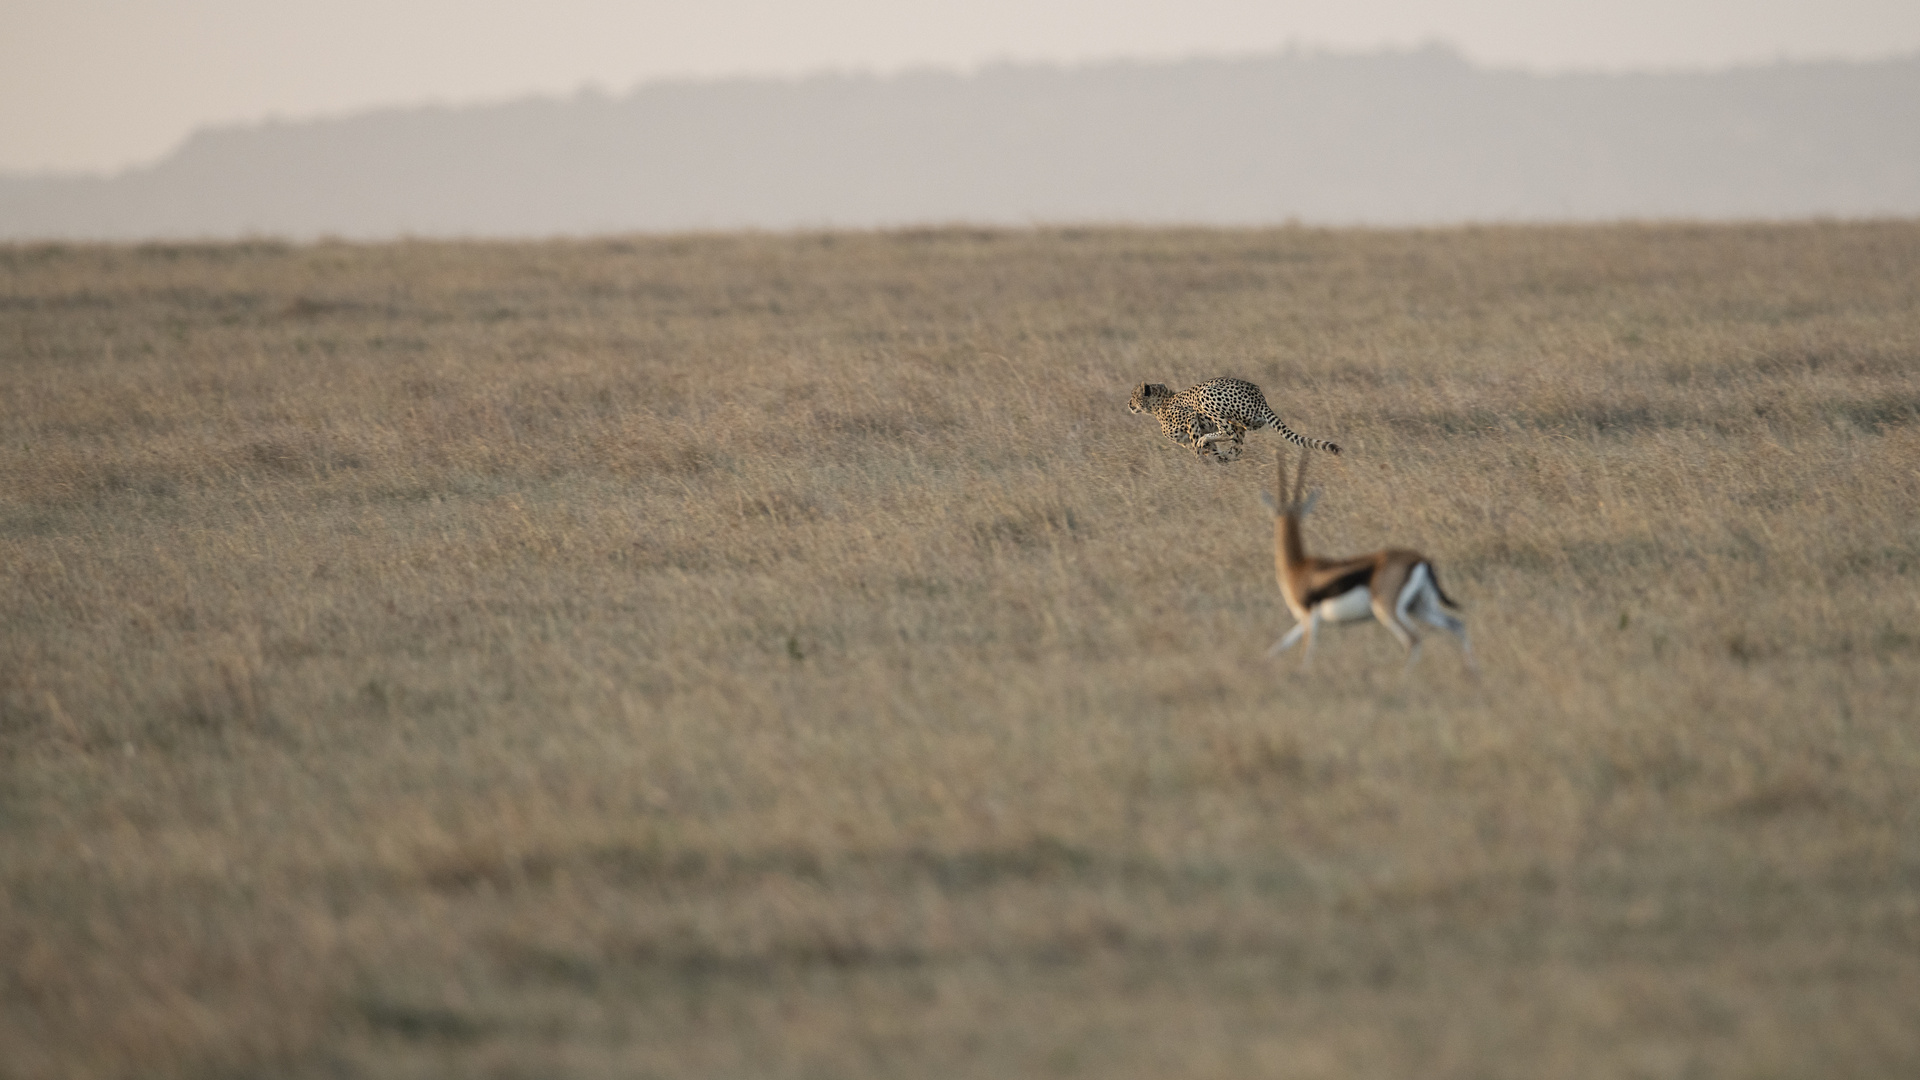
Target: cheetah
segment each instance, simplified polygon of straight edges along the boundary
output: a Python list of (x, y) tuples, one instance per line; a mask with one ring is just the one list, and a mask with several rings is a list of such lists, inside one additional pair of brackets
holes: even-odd
[(1135, 414), (1153, 413), (1159, 420), (1164, 434), (1197, 453), (1223, 464), (1239, 458), (1247, 429), (1276, 428), (1284, 438), (1301, 446), (1341, 454), (1338, 444), (1298, 435), (1270, 408), (1258, 386), (1245, 380), (1222, 377), (1204, 382), (1177, 394), (1164, 384), (1143, 383), (1134, 390), (1128, 407)]

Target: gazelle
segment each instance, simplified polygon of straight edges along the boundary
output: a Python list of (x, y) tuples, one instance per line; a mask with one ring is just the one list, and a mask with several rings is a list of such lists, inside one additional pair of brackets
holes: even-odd
[(1474, 669), (1465, 623), (1443, 609), (1458, 607), (1441, 589), (1431, 562), (1417, 551), (1391, 548), (1347, 558), (1327, 559), (1306, 555), (1299, 524), (1318, 498), (1318, 491), (1305, 493), (1304, 481), (1308, 452), (1303, 450), (1292, 491), (1287, 490), (1283, 450), (1276, 453), (1276, 477), (1280, 502), (1264, 490), (1261, 497), (1275, 517), (1275, 565), (1280, 591), (1298, 623), (1269, 650), (1268, 657), (1276, 656), (1306, 635), (1308, 662), (1320, 624), (1356, 621), (1372, 616), (1389, 629), (1407, 650), (1410, 670), (1422, 644), (1414, 619), (1458, 636), (1468, 670)]

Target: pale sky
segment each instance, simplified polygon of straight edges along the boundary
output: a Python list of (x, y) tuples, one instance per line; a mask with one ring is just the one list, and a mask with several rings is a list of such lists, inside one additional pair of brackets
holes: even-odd
[(0, 0), (0, 171), (120, 169), (157, 160), (199, 126), (340, 114), (391, 105), (482, 102), (571, 93), (590, 83), (615, 93), (662, 78), (897, 70), (918, 65), (963, 70), (1000, 60), (1081, 62), (1125, 57), (1153, 59), (1269, 52), (1291, 45), (1352, 53), (1444, 41), (1478, 63), (1543, 71), (1708, 68), (1778, 59), (1877, 58), (1920, 52), (1920, 0), (1266, 0), (825, 0), (792, 4), (763, 0), (326, 0)]

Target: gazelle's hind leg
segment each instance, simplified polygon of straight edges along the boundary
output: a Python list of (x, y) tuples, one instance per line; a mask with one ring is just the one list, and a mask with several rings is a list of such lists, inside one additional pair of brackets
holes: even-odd
[(1406, 670), (1411, 670), (1419, 654), (1421, 642), (1419, 635), (1413, 631), (1412, 625), (1406, 617), (1410, 604), (1407, 594), (1410, 590), (1404, 590), (1400, 600), (1391, 611), (1379, 599), (1374, 602), (1374, 611), (1377, 619), (1390, 630), (1407, 651)]
[(1429, 625), (1453, 634), (1461, 643), (1464, 661), (1469, 670), (1477, 670), (1471, 651), (1470, 643), (1464, 622), (1447, 611), (1441, 601), (1430, 570), (1424, 563), (1415, 569), (1406, 598), (1409, 602), (1402, 605), (1404, 611), (1414, 615)]
[(1428, 603), (1419, 613), (1421, 618), (1429, 624), (1452, 634), (1459, 639), (1465, 664), (1471, 670), (1478, 670), (1473, 658), (1468, 633), (1463, 621), (1447, 612), (1436, 603)]
[(1408, 617), (1409, 609), (1419, 601), (1421, 580), (1420, 567), (1416, 565), (1395, 590), (1389, 580), (1376, 580), (1376, 587), (1372, 597), (1371, 608), (1376, 619), (1391, 632), (1408, 652), (1407, 671), (1411, 669), (1419, 653), (1420, 639)]

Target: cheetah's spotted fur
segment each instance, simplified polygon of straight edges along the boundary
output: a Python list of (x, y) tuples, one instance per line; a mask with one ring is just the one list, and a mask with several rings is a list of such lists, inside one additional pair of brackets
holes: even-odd
[(1240, 457), (1246, 430), (1270, 427), (1295, 444), (1338, 454), (1342, 451), (1338, 444), (1302, 436), (1290, 429), (1270, 407), (1258, 385), (1240, 379), (1222, 377), (1204, 382), (1177, 394), (1164, 384), (1143, 383), (1134, 390), (1129, 407), (1133, 413), (1153, 413), (1159, 420), (1163, 433), (1203, 457), (1210, 456), (1222, 464)]

